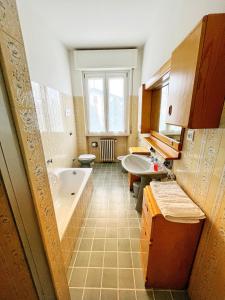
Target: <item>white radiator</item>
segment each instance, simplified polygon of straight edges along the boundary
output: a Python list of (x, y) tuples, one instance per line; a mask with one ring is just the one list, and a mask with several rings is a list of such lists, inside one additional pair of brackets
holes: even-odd
[(103, 162), (110, 162), (114, 161), (115, 151), (115, 139), (101, 139), (100, 142), (100, 160)]

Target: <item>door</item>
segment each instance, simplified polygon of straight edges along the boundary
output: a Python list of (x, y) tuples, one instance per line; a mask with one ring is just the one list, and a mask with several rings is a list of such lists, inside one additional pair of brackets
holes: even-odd
[(166, 123), (183, 127), (187, 127), (189, 122), (190, 112), (193, 99), (193, 92), (196, 74), (198, 59), (200, 43), (201, 34), (202, 30), (202, 21), (187, 37), (174, 51), (172, 55), (170, 76), (169, 93), (169, 98), (167, 108), (167, 112)]

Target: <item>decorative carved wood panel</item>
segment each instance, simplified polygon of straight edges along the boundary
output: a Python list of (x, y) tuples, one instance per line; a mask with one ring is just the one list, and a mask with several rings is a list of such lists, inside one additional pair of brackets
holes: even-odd
[(70, 299), (68, 286), (60, 248), (60, 243), (57, 229), (55, 216), (45, 163), (42, 145), (32, 93), (25, 51), (19, 23), (15, 0), (2, 0), (0, 4), (0, 56), (1, 66), (9, 97), (13, 118), (15, 124), (24, 161), (36, 211), (50, 269), (58, 300), (59, 299)]

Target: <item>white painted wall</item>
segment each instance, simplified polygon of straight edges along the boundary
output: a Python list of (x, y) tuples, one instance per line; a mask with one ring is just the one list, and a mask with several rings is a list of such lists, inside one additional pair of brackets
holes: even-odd
[(153, 9), (149, 23), (150, 33), (145, 45), (144, 50), (142, 73), (142, 83), (147, 80), (161, 67), (164, 62), (170, 58), (171, 54), (174, 49), (196, 25), (204, 15), (211, 13), (225, 12), (225, 0), (169, 0), (171, 1), (163, 0), (158, 0), (154, 2)]
[[(70, 68), (68, 51), (51, 29), (49, 25), (36, 12), (29, 1), (25, 0), (17, 0), (18, 9), (24, 40), (31, 80), (35, 81), (43, 85), (49, 86), (67, 94), (72, 95)], [(52, 23), (50, 19), (48, 23)]]

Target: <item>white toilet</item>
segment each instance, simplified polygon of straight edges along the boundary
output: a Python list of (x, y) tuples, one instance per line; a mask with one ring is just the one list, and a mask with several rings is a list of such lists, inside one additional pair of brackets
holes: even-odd
[(96, 159), (96, 156), (92, 154), (82, 154), (82, 156), (81, 154), (78, 158), (79, 163), (80, 161), (81, 167), (85, 168), (89, 168), (91, 167), (91, 163)]

